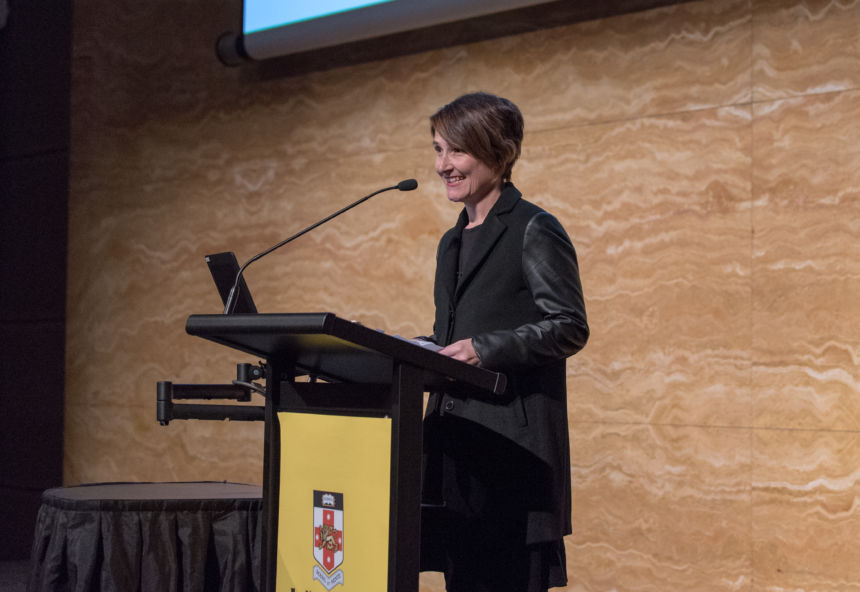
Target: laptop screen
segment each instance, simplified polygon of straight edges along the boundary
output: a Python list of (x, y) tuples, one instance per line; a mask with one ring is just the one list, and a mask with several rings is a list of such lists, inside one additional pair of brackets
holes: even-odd
[[(225, 306), (231, 289), (234, 283), (239, 270), (238, 262), (233, 252), (225, 252), (204, 256), (221, 298), (222, 302)], [(258, 312), (247, 286), (243, 276), (238, 285), (235, 305), (232, 313), (243, 314), (254, 314)]]

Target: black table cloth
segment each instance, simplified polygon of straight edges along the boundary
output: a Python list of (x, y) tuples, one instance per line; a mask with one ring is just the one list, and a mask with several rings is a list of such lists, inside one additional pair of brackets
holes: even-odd
[(113, 483), (51, 489), (44, 492), (38, 516), (32, 553), (28, 592), (88, 592), (92, 591), (121, 592), (247, 592), (260, 590), (261, 558), (262, 496), (260, 486), (221, 482), (197, 482), (193, 483)]

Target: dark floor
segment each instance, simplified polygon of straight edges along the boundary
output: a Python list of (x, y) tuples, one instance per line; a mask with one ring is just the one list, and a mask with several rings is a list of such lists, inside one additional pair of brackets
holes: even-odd
[(25, 592), (26, 588), (27, 576), (29, 568), (29, 561), (0, 561), (0, 592)]

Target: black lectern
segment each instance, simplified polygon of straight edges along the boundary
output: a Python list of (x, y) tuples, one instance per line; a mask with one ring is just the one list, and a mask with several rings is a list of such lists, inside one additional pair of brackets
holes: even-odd
[(267, 592), (318, 590), (387, 590), (391, 592), (418, 592), (419, 557), (422, 392), (474, 386), (499, 395), (505, 390), (505, 375), (469, 366), (404, 340), (341, 318), (331, 313), (297, 314), (192, 315), (187, 322), (186, 332), (265, 359), (266, 387), (263, 498), (263, 589)]

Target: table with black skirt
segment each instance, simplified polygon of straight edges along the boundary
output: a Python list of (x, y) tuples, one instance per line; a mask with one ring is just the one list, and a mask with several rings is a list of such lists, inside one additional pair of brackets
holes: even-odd
[(260, 486), (221, 482), (191, 482), (187, 483), (112, 483), (50, 489), (44, 492), (37, 519), (31, 561), (28, 592), (81, 591), (151, 592), (227, 591), (244, 592), (261, 590), (261, 556), (262, 494)]

